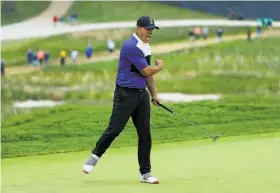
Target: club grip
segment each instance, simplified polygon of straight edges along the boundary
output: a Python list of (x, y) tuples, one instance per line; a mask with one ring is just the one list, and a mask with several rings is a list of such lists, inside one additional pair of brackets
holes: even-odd
[[(170, 112), (173, 113), (173, 111), (169, 109), (169, 108), (162, 104), (158, 102), (157, 103), (158, 105)], [(152, 98), (152, 103), (154, 101)]]

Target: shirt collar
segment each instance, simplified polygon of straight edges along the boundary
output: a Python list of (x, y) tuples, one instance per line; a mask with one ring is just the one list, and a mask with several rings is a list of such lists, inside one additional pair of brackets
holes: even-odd
[(135, 34), (137, 33), (133, 33), (133, 35), (137, 40), (139, 42), (142, 44), (149, 44), (144, 42)]

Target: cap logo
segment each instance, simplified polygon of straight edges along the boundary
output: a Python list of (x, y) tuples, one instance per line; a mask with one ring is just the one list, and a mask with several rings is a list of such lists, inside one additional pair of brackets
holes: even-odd
[(149, 17), (150, 23), (150, 24), (154, 24), (154, 20), (153, 19)]

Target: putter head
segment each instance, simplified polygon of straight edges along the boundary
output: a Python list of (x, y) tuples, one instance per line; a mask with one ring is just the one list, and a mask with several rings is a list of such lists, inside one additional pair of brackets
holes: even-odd
[(219, 134), (217, 134), (214, 138), (213, 136), (213, 141), (211, 142), (215, 142), (219, 137)]

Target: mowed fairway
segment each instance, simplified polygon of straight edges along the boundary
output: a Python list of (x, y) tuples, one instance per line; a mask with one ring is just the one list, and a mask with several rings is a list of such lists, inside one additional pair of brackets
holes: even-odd
[(6, 193), (31, 193), (35, 192), (46, 193), (78, 193), (93, 193), (91, 192), (116, 193), (130, 192), (137, 193), (149, 192), (156, 193), (184, 192), (197, 193), (280, 193), (280, 156), (279, 152), (280, 142), (280, 132), (270, 133), (246, 136), (220, 138), (216, 143), (211, 143), (211, 140), (199, 140), (190, 142), (154, 145), (152, 154), (153, 172), (161, 181), (158, 185), (141, 184), (138, 180), (138, 167), (135, 147), (111, 148), (107, 152), (96, 168), (93, 174), (89, 175), (82, 173), (82, 163), (88, 156), (89, 152), (82, 152), (7, 159), (2, 160), (2, 191)]

